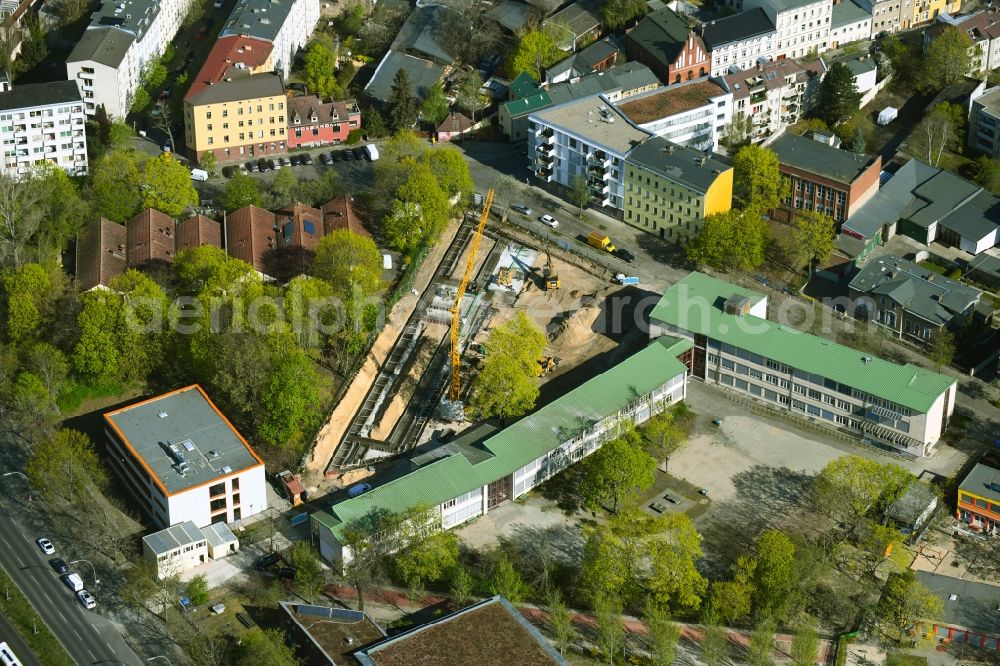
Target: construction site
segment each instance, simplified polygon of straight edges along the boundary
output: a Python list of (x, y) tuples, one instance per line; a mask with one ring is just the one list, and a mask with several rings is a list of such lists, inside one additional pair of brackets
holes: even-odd
[(539, 360), (542, 385), (579, 367), (585, 361), (615, 349), (619, 341), (602, 333), (606, 298), (623, 288), (609, 279), (606, 271), (530, 237), (513, 234), (501, 224), (489, 221), (489, 194), (482, 209), (472, 210), (451, 226), (423, 266), (427, 278), (415, 282), (413, 292), (394, 307), (368, 358), (321, 431), (306, 470), (306, 483), (313, 489), (331, 490), (358, 482), (374, 472), (374, 465), (395, 458), (444, 433), (460, 431), (471, 425), (463, 408), (482, 356), (482, 345), (492, 329), (522, 311), (546, 333), (547, 347)]

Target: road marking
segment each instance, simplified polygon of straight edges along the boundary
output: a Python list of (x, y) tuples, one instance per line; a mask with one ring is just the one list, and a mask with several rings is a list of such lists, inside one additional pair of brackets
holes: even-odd
[(64, 622), (66, 622), (66, 618), (65, 617), (62, 613), (61, 610), (57, 610), (57, 613)]
[(15, 556), (20, 566), (24, 567), (24, 563), (23, 561), (19, 555), (15, 553)]
[(73, 632), (77, 637), (78, 639), (82, 641), (83, 639), (81, 635), (79, 633), (75, 628), (73, 628)]
[(88, 647), (87, 650), (91, 657), (96, 660), (97, 657), (96, 656), (94, 652)]

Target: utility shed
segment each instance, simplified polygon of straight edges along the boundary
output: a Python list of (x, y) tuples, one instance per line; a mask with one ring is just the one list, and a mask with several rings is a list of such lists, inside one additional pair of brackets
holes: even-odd
[(902, 534), (911, 534), (923, 528), (938, 506), (938, 498), (933, 488), (924, 482), (914, 481), (899, 498), (890, 505), (887, 512), (888, 518), (894, 522)]
[(883, 126), (888, 124), (897, 118), (898, 114), (898, 109), (890, 106), (879, 112), (877, 119), (877, 123)]

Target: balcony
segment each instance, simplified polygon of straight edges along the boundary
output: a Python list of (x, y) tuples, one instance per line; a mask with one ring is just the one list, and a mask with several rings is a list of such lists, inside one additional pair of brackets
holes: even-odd
[(551, 139), (554, 135), (554, 129), (547, 127), (539, 127), (535, 132), (536, 136), (540, 137), (544, 139)]
[(764, 101), (766, 98), (766, 91), (761, 91), (759, 92), (755, 92), (751, 94), (750, 103), (753, 104), (758, 103)]
[(603, 166), (595, 165), (588, 165), (587, 173), (593, 176), (604, 177), (608, 174)]
[(551, 153), (553, 146), (551, 143), (541, 143), (536, 146), (536, 151), (540, 153)]
[(537, 177), (541, 179), (546, 181), (550, 181), (552, 177), (552, 169), (548, 168), (540, 167), (535, 172)]
[(552, 163), (554, 160), (554, 156), (550, 154), (541, 154), (536, 157), (536, 163), (543, 167), (551, 167)]

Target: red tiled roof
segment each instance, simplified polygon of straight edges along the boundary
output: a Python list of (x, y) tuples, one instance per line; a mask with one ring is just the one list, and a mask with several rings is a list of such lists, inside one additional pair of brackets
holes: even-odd
[(279, 228), (277, 232), (281, 239), (282, 247), (293, 247), (314, 250), (323, 234), (322, 215), (320, 210), (305, 205), (298, 202), (292, 206), (275, 213), (275, 222)]
[(346, 195), (329, 201), (321, 206), (324, 233), (329, 234), (338, 229), (346, 229), (350, 231), (370, 238), (371, 234), (362, 225), (355, 212), (352, 204), (353, 198)]
[(215, 247), (221, 247), (221, 223), (199, 214), (181, 221), (176, 225), (176, 251), (198, 247), (202, 245), (211, 245)]
[(276, 249), (276, 233), (273, 228), (275, 224), (275, 214), (255, 206), (247, 206), (234, 211), (227, 219), (227, 250), (230, 256), (240, 259), (252, 265), (258, 272), (266, 274), (264, 258), (265, 254)]
[(232, 68), (243, 68), (253, 71), (262, 66), (270, 56), (273, 46), (269, 41), (244, 36), (230, 35), (219, 39), (210, 52), (187, 92), (185, 99), (190, 99), (210, 85), (224, 80)]
[(76, 253), (76, 276), (82, 291), (87, 291), (99, 286), (108, 286), (111, 279), (123, 272), (125, 267), (126, 228), (121, 225), (103, 218), (90, 223), (79, 232)]
[(127, 251), (126, 260), (128, 266), (139, 266), (145, 262), (157, 260), (172, 262), (175, 248), (174, 238), (176, 222), (173, 218), (155, 209), (147, 208), (126, 222), (127, 238), (126, 243)]

